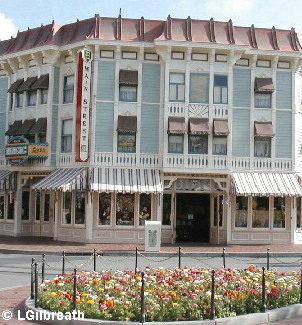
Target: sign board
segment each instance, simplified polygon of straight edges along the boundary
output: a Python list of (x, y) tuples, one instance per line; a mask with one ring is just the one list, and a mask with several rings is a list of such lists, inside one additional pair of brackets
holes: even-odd
[(22, 136), (16, 136), (9, 141), (6, 146), (5, 150), (5, 154), (6, 160), (8, 160), (10, 164), (15, 166), (24, 164), (28, 159), (46, 159), (48, 156), (48, 143), (29, 143), (28, 139)]
[(154, 252), (158, 252), (160, 251), (161, 241), (161, 222), (159, 221), (145, 221), (145, 251)]
[(89, 149), (89, 134), (90, 112), (90, 99), (91, 95), (90, 90), (91, 81), (92, 59), (92, 53), (89, 49), (84, 49), (79, 52), (78, 66), (77, 85), (77, 96), (76, 119), (76, 161), (81, 162), (88, 161)]

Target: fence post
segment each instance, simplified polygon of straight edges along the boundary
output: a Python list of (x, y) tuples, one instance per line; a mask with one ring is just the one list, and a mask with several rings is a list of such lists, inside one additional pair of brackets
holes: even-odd
[(301, 268), (300, 275), (300, 304), (302, 304), (302, 270)]
[(76, 302), (77, 286), (77, 270), (75, 267), (74, 271), (73, 282), (73, 299), (72, 310), (76, 310), (77, 309)]
[(266, 293), (265, 276), (265, 267), (262, 267), (262, 293), (261, 308), (261, 312), (263, 312), (263, 314), (266, 310)]
[(34, 264), (34, 276), (35, 286), (34, 301), (34, 305), (36, 309), (38, 306), (38, 272), (37, 267), (38, 265), (36, 261)]
[(32, 299), (33, 301), (34, 297), (34, 270), (35, 258), (32, 258), (31, 265), (31, 286), (30, 299)]
[(225, 253), (225, 248), (223, 248), (222, 259), (223, 257), (223, 268), (226, 268), (226, 264)]
[(136, 247), (135, 256), (135, 275), (137, 273), (138, 261), (138, 247)]
[(178, 250), (178, 267), (180, 270), (181, 266), (181, 247), (179, 247)]
[(211, 309), (210, 314), (210, 318), (212, 321), (215, 317), (215, 307), (214, 303), (215, 303), (214, 299), (215, 295), (215, 270), (212, 270), (211, 281), (211, 304), (210, 309)]
[(66, 274), (65, 273), (65, 251), (63, 251), (62, 256), (62, 275)]
[(267, 248), (267, 271), (269, 271), (270, 265), (270, 248)]
[(45, 276), (45, 256), (47, 255), (43, 254), (42, 255), (42, 273), (41, 271), (42, 275), (42, 282), (44, 282)]
[(141, 294), (140, 296), (141, 300), (140, 317), (140, 321), (141, 323), (145, 323), (145, 303), (144, 288), (145, 284), (144, 277), (144, 272), (141, 272), (141, 290)]
[(94, 249), (93, 256), (94, 254), (93, 258), (94, 256), (94, 272), (96, 272), (96, 260), (97, 254), (96, 253), (96, 249)]

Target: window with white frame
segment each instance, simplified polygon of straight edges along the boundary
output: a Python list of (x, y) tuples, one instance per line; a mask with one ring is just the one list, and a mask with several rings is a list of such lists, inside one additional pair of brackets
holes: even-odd
[(169, 94), (169, 100), (172, 101), (184, 102), (185, 98), (185, 74), (183, 73), (177, 73), (171, 72), (170, 75)]
[(63, 192), (62, 215), (62, 223), (67, 225), (71, 224), (72, 220), (72, 208), (71, 210), (72, 204), (72, 193), (70, 192)]
[(50, 218), (50, 206), (51, 202), (50, 199), (51, 201), (50, 193), (45, 193), (44, 196), (44, 202), (43, 211), (44, 211), (43, 215), (44, 221), (48, 222)]
[(38, 190), (35, 194), (35, 220), (38, 221), (40, 220), (41, 204), (41, 194)]
[(188, 152), (191, 154), (207, 154), (208, 152), (208, 136), (207, 134), (203, 134), (201, 135), (189, 135), (188, 138)]
[(21, 220), (29, 220), (29, 208), (30, 192), (27, 190), (23, 190), (22, 193), (22, 197), (21, 214)]
[(11, 194), (9, 194), (7, 200), (7, 209), (6, 207), (7, 215), (7, 220), (12, 220), (14, 219), (15, 203), (14, 196)]
[(255, 92), (254, 98), (254, 102), (255, 108), (271, 108), (271, 93), (265, 93)]
[(74, 208), (75, 214), (74, 224), (78, 225), (76, 224), (81, 225), (85, 224), (85, 207), (86, 203), (85, 192), (80, 191), (76, 191), (77, 192), (74, 192), (75, 199), (74, 197), (75, 210)]
[(35, 90), (31, 90), (27, 91), (27, 105), (30, 106), (36, 106), (37, 98), (37, 91)]
[(254, 140), (254, 157), (259, 157), (270, 158), (271, 156), (271, 137), (255, 137)]
[(207, 74), (199, 74), (195, 73), (190, 75), (190, 102), (193, 103), (208, 103), (209, 101), (209, 75)]
[(4, 219), (5, 215), (5, 198), (4, 194), (0, 194), (0, 220)]
[(274, 212), (273, 219), (273, 227), (276, 228), (285, 228), (285, 223), (286, 217), (285, 219), (286, 212), (285, 214), (286, 210), (285, 208), (286, 206), (285, 198), (283, 197), (275, 197), (274, 200), (274, 207), (273, 214)]
[(134, 226), (134, 214), (135, 198), (134, 194), (124, 194), (118, 193), (116, 196), (116, 225), (127, 226)]
[(269, 197), (267, 197), (263, 196), (263, 197), (256, 196), (252, 198), (252, 227), (255, 228), (269, 228)]
[(62, 120), (61, 140), (61, 152), (64, 153), (72, 152), (72, 130), (73, 120), (71, 119), (65, 119), (67, 120)]
[(228, 76), (224, 75), (214, 75), (214, 95), (213, 102), (217, 104), (227, 104), (228, 102)]
[(302, 212), (301, 214), (302, 205), (301, 203), (302, 199), (301, 197), (297, 197), (296, 200), (296, 228), (300, 230), (301, 230), (302, 224), (301, 220), (302, 218)]
[(213, 155), (226, 155), (227, 153), (227, 136), (213, 136), (212, 145), (212, 151)]
[(99, 196), (99, 213), (98, 224), (101, 225), (110, 225), (112, 216), (111, 211), (111, 193), (100, 193)]
[(16, 93), (16, 108), (24, 107), (23, 106), (23, 93)]
[(136, 102), (137, 100), (138, 77), (138, 71), (126, 70), (120, 70), (119, 79), (119, 99), (120, 101), (131, 102)]
[(163, 225), (171, 225), (171, 205), (172, 195), (170, 194), (163, 194), (163, 212), (162, 221)]
[(247, 228), (248, 216), (248, 197), (242, 196), (238, 196), (236, 197), (235, 216), (235, 227), (243, 228)]
[(70, 75), (68, 76), (64, 76), (63, 94), (63, 103), (73, 103), (74, 93), (74, 75)]
[(48, 100), (48, 89), (41, 89), (40, 94), (41, 95), (40, 102), (42, 105), (45, 104), (47, 104)]
[(118, 152), (131, 153), (135, 153), (136, 151), (136, 134), (129, 134), (121, 132), (118, 132), (118, 136), (117, 149)]
[(168, 153), (183, 153), (184, 147), (184, 135), (180, 134), (182, 135), (169, 134), (168, 139)]
[(151, 195), (149, 194), (140, 194), (140, 199), (139, 218), (139, 225), (144, 225), (146, 220), (151, 220)]

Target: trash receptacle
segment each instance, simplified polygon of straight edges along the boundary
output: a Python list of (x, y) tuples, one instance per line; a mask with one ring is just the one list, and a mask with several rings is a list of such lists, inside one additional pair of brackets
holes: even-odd
[(145, 221), (145, 251), (154, 252), (158, 252), (160, 251), (161, 241), (161, 222), (159, 221)]

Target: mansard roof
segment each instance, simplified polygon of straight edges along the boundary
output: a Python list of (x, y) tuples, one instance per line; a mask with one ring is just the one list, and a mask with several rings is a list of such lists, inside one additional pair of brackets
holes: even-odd
[(169, 41), (244, 46), (250, 49), (269, 50), (276, 50), (294, 52), (302, 51), (300, 40), (301, 36), (297, 34), (294, 28), (290, 30), (279, 30), (274, 27), (269, 29), (250, 27), (243, 27), (233, 26), (231, 19), (227, 22), (215, 22), (213, 18), (209, 20), (196, 20), (189, 17), (186, 19), (171, 18), (170, 14), (165, 21), (157, 20), (149, 20), (142, 17), (139, 19), (134, 19), (122, 18), (120, 14), (117, 18), (102, 17), (95, 15), (96, 17), (61, 26), (53, 22), (51, 24), (28, 30), (18, 33), (16, 37), (6, 40), (0, 42), (0, 55), (10, 54), (51, 44), (59, 46), (71, 44), (90, 39), (94, 39), (106, 41), (145, 42)]

